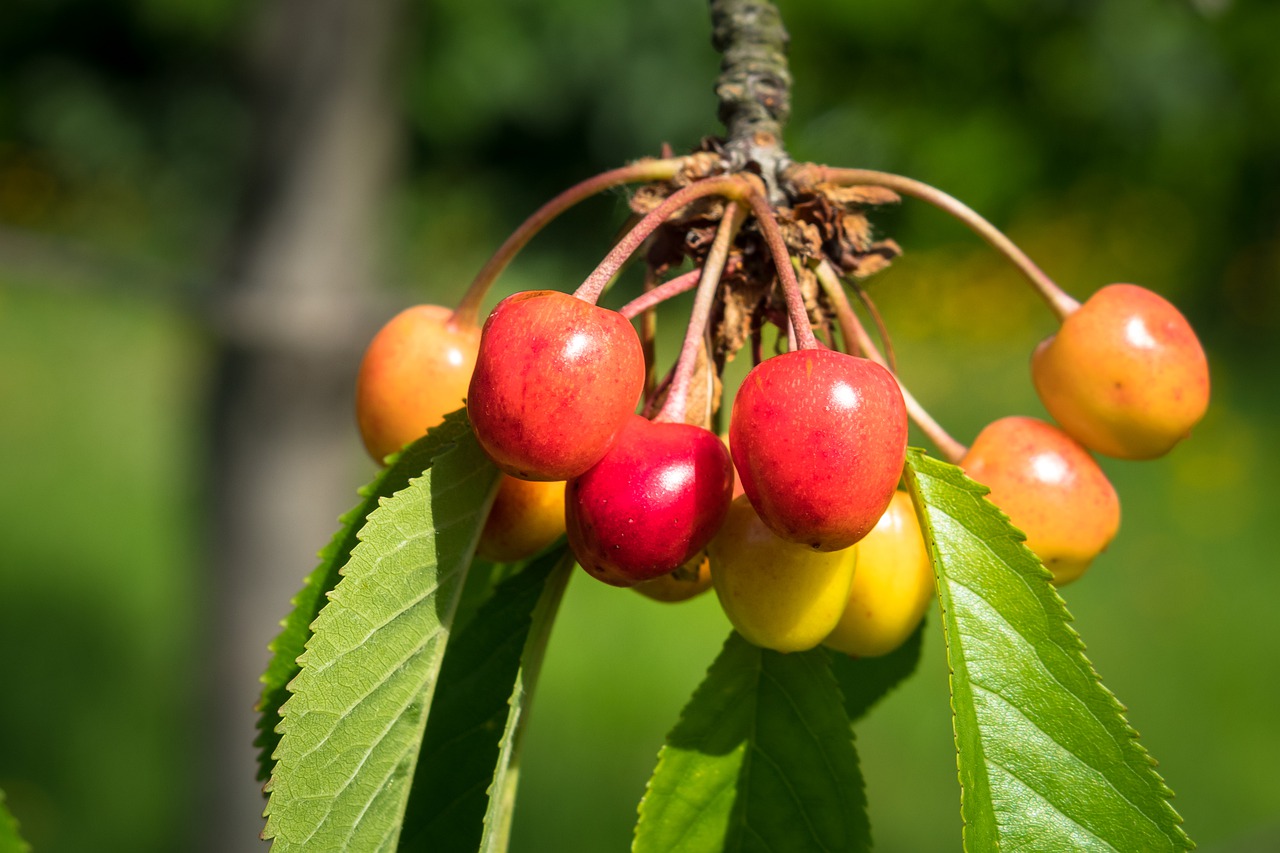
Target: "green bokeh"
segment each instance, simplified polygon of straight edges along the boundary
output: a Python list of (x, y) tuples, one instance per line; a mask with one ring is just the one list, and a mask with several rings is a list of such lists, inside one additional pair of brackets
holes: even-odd
[[(1280, 7), (1260, 1), (973, 3), (788, 1), (781, 8), (791, 31), (796, 92), (789, 144), (796, 158), (897, 170), (942, 186), (992, 217), (1077, 296), (1118, 279), (1148, 284), (1178, 302), (1202, 333), (1213, 367), (1214, 407), (1191, 439), (1160, 463), (1105, 462), (1125, 508), (1121, 535), (1085, 579), (1064, 592), (1095, 666), (1125, 704), (1202, 850), (1259, 850), (1280, 847), (1280, 661), (1273, 649), (1274, 604), (1280, 596), (1270, 524), (1280, 460), (1275, 447), (1280, 286), (1280, 60), (1274, 50)], [(0, 13), (0, 630), (0, 786), (37, 850), (171, 850), (198, 813), (201, 660), (191, 660), (204, 622), (201, 471), (211, 337), (186, 306), (204, 287), (242, 191), (250, 111), (236, 59), (248, 3), (11, 2)], [(449, 301), (524, 214), (566, 185), (670, 142), (679, 151), (716, 130), (711, 82), (717, 65), (702, 4), (667, 0), (645, 4), (439, 0), (410, 7), (401, 77), (406, 162), (389, 203), (384, 251), (395, 299)], [(661, 740), (729, 629), (712, 598), (668, 607), (578, 576), (572, 581), (543, 671), (523, 765), (514, 850), (622, 850)], [(904, 381), (961, 441), (1004, 413), (1043, 414), (1025, 371), (1030, 348), (1052, 329), (1051, 318), (996, 256), (940, 213), (913, 202), (876, 220), (907, 254), (870, 286), (891, 327)], [(941, 638), (933, 620), (919, 674), (872, 713), (858, 732), (878, 850), (958, 850), (959, 810)], [(512, 267), (498, 289), (573, 288), (605, 251), (626, 209), (617, 193), (558, 221)], [(674, 310), (665, 314), (668, 355), (681, 326)]]

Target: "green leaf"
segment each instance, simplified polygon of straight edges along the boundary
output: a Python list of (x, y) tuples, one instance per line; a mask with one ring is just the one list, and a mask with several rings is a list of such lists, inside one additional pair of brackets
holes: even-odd
[(484, 830), (479, 850), (483, 853), (503, 853), (507, 850), (518, 776), (518, 764), (532, 698), (556, 613), (574, 565), (573, 559), (568, 559), (552, 574), (533, 614), (520, 665), (508, 702), (509, 709), (499, 748), (499, 755), (489, 793), (489, 802), (484, 818)]
[(258, 780), (265, 781), (269, 778), (274, 763), (272, 757), (279, 740), (280, 707), (289, 696), (287, 686), (300, 670), (297, 661), (311, 635), (311, 626), (327, 600), (326, 595), (339, 581), (340, 572), (358, 541), (357, 534), (368, 515), (376, 509), (380, 501), (407, 487), (411, 478), (419, 476), (429, 467), (434, 456), (454, 442), (469, 429), (464, 414), (460, 411), (448, 416), (445, 422), (395, 456), (372, 482), (359, 490), (362, 502), (339, 519), (340, 528), (331, 541), (319, 554), (320, 562), (307, 578), (303, 587), (292, 600), (293, 610), (281, 624), (284, 628), (269, 646), (272, 657), (261, 679), (264, 686), (257, 708), (259, 712), (258, 733), (254, 743), (259, 750)]
[(1154, 764), (1123, 717), (1123, 707), (1098, 678), (1047, 573), (1000, 511), (982, 497), (987, 489), (966, 478), (957, 467), (928, 458), (915, 448), (909, 452), (906, 479), (934, 557), (949, 662), (966, 849), (1179, 851), (1193, 847), (1168, 799), (1172, 794), (1153, 768)]
[(643, 799), (633, 847), (634, 853), (710, 853), (714, 851), (857, 851), (870, 849), (870, 837), (863, 784), (851, 728), (824, 648), (786, 655), (755, 647), (734, 632), (694, 694), (660, 752), (657, 767)]
[(503, 742), (511, 717), (527, 708), (528, 700), (515, 688), (531, 684), (546, 643), (548, 629), (574, 564), (565, 546), (548, 553), (500, 583), (447, 648), (416, 769), (400, 839), (400, 850), (430, 850), (434, 853), (473, 853), (481, 843), (494, 778), (505, 771), (498, 766)]
[(924, 627), (923, 621), (901, 646), (889, 654), (877, 657), (857, 658), (829, 650), (832, 671), (841, 690), (847, 714), (851, 722), (855, 722), (863, 716), (878, 702), (914, 672), (918, 664), (921, 652)]
[(0, 853), (30, 853), (31, 848), (20, 836), (18, 823), (6, 806), (3, 791), (0, 791)]
[(370, 513), (339, 581), (316, 620), (281, 712), (280, 739), (269, 790), (265, 837), (274, 839), (273, 850), (352, 851), (394, 850), (416, 760), (457, 602), (483, 521), (498, 484), (498, 473), (467, 429), (457, 435), (458, 418), (453, 418), (453, 445), (440, 448), (427, 471)]

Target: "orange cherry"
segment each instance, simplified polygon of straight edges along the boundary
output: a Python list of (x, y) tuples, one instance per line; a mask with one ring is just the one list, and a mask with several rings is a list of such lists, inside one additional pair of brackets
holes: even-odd
[(496, 562), (515, 562), (533, 555), (547, 547), (565, 532), (564, 481), (526, 481), (502, 474), (500, 486), (480, 537), (476, 552), (480, 557)]
[(990, 488), (988, 498), (1008, 516), (1011, 523), (1026, 534), (1026, 544), (1053, 574), (1053, 584), (1061, 586), (1081, 576), (1096, 556), (1107, 547), (1119, 529), (1120, 509), (1116, 492), (1093, 458), (1079, 443), (1053, 425), (1029, 417), (1006, 417), (990, 424), (982, 430), (960, 463), (970, 477)]
[(356, 415), (365, 446), (372, 457), (381, 464), (385, 457), (425, 434), (428, 429), (439, 424), (446, 414), (462, 407), (479, 348), (481, 329), (473, 324), (454, 322), (452, 310), (438, 305), (415, 305), (397, 314), (373, 337), (360, 364), (356, 389)]
[(1099, 290), (1064, 320), (1059, 331), (1041, 343), (1032, 357), (1032, 379), (1047, 410), (1069, 435), (1097, 453), (1124, 459), (1151, 459), (1165, 454), (1199, 422), (1208, 407), (1210, 382), (1207, 361), (1198, 339), (1185, 318), (1174, 306), (1150, 290), (1131, 284), (1113, 284)]

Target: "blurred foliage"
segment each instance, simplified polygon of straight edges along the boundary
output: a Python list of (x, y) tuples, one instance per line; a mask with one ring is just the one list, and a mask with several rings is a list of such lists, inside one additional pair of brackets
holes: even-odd
[[(795, 158), (900, 171), (948, 190), (997, 222), (1079, 297), (1112, 280), (1136, 280), (1172, 297), (1203, 333), (1214, 366), (1215, 406), (1195, 437), (1161, 464), (1107, 463), (1125, 504), (1124, 528), (1110, 553), (1066, 595), (1095, 665), (1128, 705), (1195, 838), (1208, 850), (1280, 847), (1280, 794), (1270, 779), (1280, 755), (1280, 676), (1268, 626), (1279, 591), (1266, 511), (1280, 459), (1273, 446), (1280, 295), (1280, 5), (1259, 0), (969, 2), (781, 0), (792, 41), (795, 87), (789, 146)], [(234, 0), (8, 0), (0, 9), (0, 514), (5, 520), (0, 583), (0, 786), (36, 850), (168, 850), (198, 809), (200, 768), (186, 758), (201, 729), (200, 663), (187, 659), (202, 624), (199, 467), (208, 344), (197, 316), (174, 309), (210, 280), (244, 186), (253, 109), (244, 63), (255, 4)], [(702, 2), (598, 3), (585, 0), (439, 0), (409, 5), (397, 75), (404, 112), (402, 173), (385, 212), (386, 279), (401, 300), (451, 301), (505, 234), (545, 198), (576, 180), (670, 144), (678, 151), (717, 131), (707, 13)], [(728, 631), (710, 599), (670, 608), (576, 578), (549, 652), (524, 764), (516, 850), (622, 848), (662, 737)], [(1000, 414), (1041, 412), (1026, 376), (1026, 355), (1052, 322), (1012, 272), (961, 227), (917, 202), (877, 217), (907, 254), (869, 286), (893, 328), (903, 374), (916, 393), (963, 441)], [(859, 727), (876, 844), (883, 850), (955, 849), (959, 813), (940, 639), (927, 633), (920, 671)], [(626, 212), (621, 193), (571, 212), (529, 247), (498, 288), (572, 287), (593, 267)]]

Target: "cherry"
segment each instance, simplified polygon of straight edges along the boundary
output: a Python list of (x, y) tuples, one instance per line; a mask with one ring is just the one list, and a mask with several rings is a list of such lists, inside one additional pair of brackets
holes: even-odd
[(544, 549), (565, 532), (564, 492), (566, 484), (562, 481), (527, 481), (503, 475), (496, 497), (481, 533), (476, 552), (482, 558), (496, 562), (515, 562), (526, 558)]
[(583, 473), (605, 455), (618, 432), (634, 412), (644, 385), (645, 367), (641, 343), (629, 322), (616, 312), (603, 309), (568, 294), (554, 291), (533, 291), (514, 294), (500, 302), (485, 323), (478, 356), (468, 395), (468, 411), (480, 445), (504, 472), (525, 480), (567, 480)]
[(905, 460), (907, 414), (898, 383), (886, 369), (866, 359), (824, 349), (795, 350), (756, 364), (743, 381), (733, 405), (729, 437), (733, 458), (744, 489), (763, 521), (780, 537), (824, 551), (841, 550), (867, 535), (890, 502)]
[(801, 651), (817, 646), (833, 631), (844, 609), (854, 572), (856, 548), (822, 552), (780, 538), (764, 524), (746, 495), (733, 500), (722, 528), (708, 547), (713, 584), (723, 610), (736, 630), (752, 644), (782, 652)]
[(455, 321), (452, 310), (438, 305), (417, 305), (400, 312), (376, 333), (365, 352), (359, 370), (356, 389), (356, 409), (358, 425), (367, 450), (377, 462), (425, 434), (428, 429), (440, 423), (446, 413), (461, 408), (480, 344), (480, 329), (473, 324)]
[(1131, 284), (1113, 284), (1099, 290), (1065, 319), (1059, 331), (1041, 343), (1032, 357), (1032, 379), (1047, 410), (1069, 435), (1096, 452), (1125, 459), (1151, 459), (1165, 454), (1197, 424), (1207, 409), (1210, 384), (1206, 357), (1195, 334), (1182, 314), (1171, 304), (1150, 290)]
[(635, 584), (632, 589), (656, 601), (671, 603), (686, 601), (703, 593), (712, 587), (709, 559), (704, 553), (699, 553), (682, 566), (669, 573)]
[(565, 497), (566, 527), (570, 544), (581, 566), (594, 576), (613, 585), (626, 586), (662, 575), (682, 566), (704, 548), (722, 524), (729, 505), (733, 483), (732, 462), (719, 437), (707, 430), (690, 424), (653, 422), (633, 414), (619, 433), (615, 443), (597, 464), (568, 484)]
[(1053, 574), (1053, 584), (1061, 586), (1081, 576), (1096, 556), (1111, 542), (1119, 528), (1120, 511), (1117, 493), (1092, 457), (1079, 443), (1053, 425), (1029, 417), (1006, 417), (990, 424), (982, 430), (960, 463), (970, 477), (990, 488), (988, 498), (1008, 516), (1011, 523), (1026, 534), (1026, 544)]
[(888, 508), (871, 532), (857, 544), (857, 567), (844, 611), (835, 629), (822, 644), (849, 655), (868, 657), (885, 655), (902, 645), (921, 622), (935, 592), (933, 568), (910, 497), (906, 492), (896, 491)]

